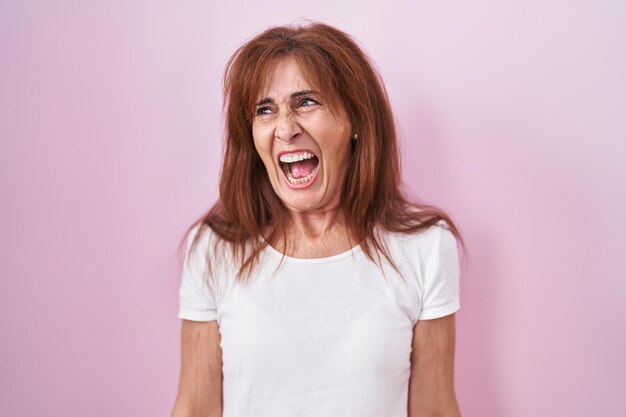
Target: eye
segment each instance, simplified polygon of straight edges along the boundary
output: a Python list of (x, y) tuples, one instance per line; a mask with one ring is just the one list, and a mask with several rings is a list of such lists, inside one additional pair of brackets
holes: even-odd
[(309, 97), (308, 97), (301, 99), (298, 103), (299, 107), (308, 107), (321, 104), (318, 101)]
[(268, 115), (272, 113), (272, 109), (271, 108), (267, 106), (262, 106), (264, 107), (258, 107), (255, 111), (255, 116), (261, 116)]

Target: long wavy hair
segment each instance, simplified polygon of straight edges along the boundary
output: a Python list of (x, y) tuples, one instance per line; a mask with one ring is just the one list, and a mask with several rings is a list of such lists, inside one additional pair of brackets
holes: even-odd
[[(255, 149), (252, 134), (254, 107), (257, 96), (276, 60), (287, 56), (295, 59), (310, 85), (324, 94), (327, 103), (335, 110), (340, 103), (345, 106), (358, 140), (352, 141), (350, 164), (342, 191), (340, 204), (349, 231), (357, 239), (368, 258), (380, 266), (384, 259), (395, 268), (395, 264), (382, 239), (376, 232), (377, 227), (393, 232), (417, 233), (442, 221), (464, 247), (459, 231), (450, 216), (435, 206), (408, 201), (401, 189), (401, 169), (395, 124), (385, 88), (380, 76), (369, 59), (350, 36), (334, 27), (319, 22), (299, 26), (281, 26), (269, 28), (240, 47), (227, 62), (223, 83), (225, 118), (225, 147), (220, 175), (219, 198), (210, 210), (188, 227), (187, 235), (198, 225), (197, 232), (191, 242), (192, 251), (208, 227), (216, 234), (215, 245), (226, 243), (237, 263), (237, 279), (246, 279), (258, 263), (261, 252), (277, 236), (282, 236), (284, 247), (288, 247), (286, 228), (288, 212), (272, 188), (264, 165)], [(270, 224), (272, 232), (266, 239), (258, 239)], [(206, 253), (207, 265), (211, 266), (211, 253)]]

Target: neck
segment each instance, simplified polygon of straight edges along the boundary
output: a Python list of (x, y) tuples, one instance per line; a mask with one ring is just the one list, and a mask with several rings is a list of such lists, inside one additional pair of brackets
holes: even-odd
[(352, 238), (345, 221), (344, 213), (340, 208), (313, 213), (307, 212), (290, 212), (289, 222), (286, 226), (287, 246), (280, 236), (276, 236), (272, 243), (275, 247), (289, 256), (301, 258), (316, 258), (332, 256), (346, 251), (353, 247), (357, 242)]
[(330, 210), (314, 213), (310, 213), (294, 212), (290, 213), (290, 222), (287, 227), (287, 235), (290, 237), (309, 240), (318, 240), (330, 235), (338, 233), (347, 234), (347, 229), (344, 216), (343, 211), (338, 208)]

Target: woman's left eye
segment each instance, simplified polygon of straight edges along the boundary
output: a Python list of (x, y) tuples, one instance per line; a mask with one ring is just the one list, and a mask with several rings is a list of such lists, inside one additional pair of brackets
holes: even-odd
[(303, 98), (299, 103), (300, 106), (304, 106), (305, 107), (314, 105), (319, 104), (319, 102), (311, 98)]

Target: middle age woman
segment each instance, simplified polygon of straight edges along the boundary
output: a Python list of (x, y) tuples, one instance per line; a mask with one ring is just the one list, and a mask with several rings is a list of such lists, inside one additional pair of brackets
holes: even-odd
[(225, 79), (226, 143), (218, 202), (191, 227), (187, 236), (188, 248), (182, 276), (179, 317), (183, 319), (181, 376), (174, 416), (211, 415), (229, 417), (258, 416), (360, 416), (393, 417), (460, 416), (454, 390), (455, 313), (460, 308), (457, 245), (460, 235), (451, 218), (436, 207), (407, 202), (400, 188), (400, 164), (392, 112), (382, 82), (366, 55), (346, 33), (324, 24), (272, 27), (240, 47), (228, 63)]

